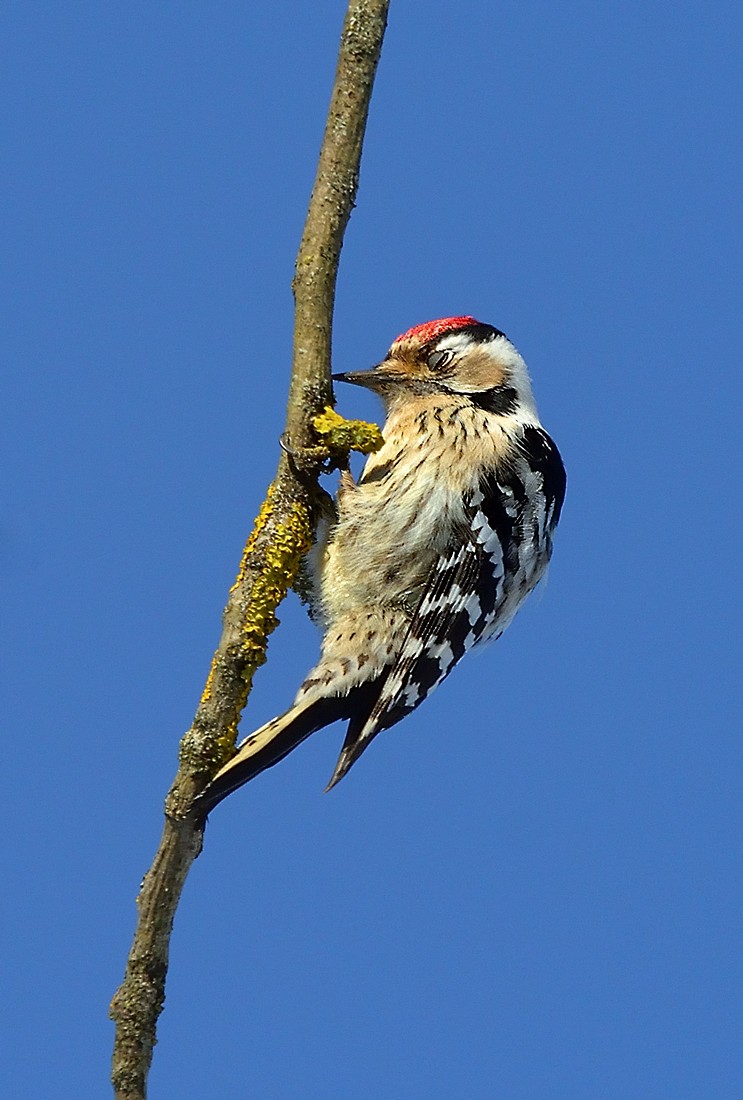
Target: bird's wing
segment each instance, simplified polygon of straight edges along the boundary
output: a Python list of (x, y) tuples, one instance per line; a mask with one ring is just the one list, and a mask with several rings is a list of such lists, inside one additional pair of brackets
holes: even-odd
[(351, 721), (343, 748), (329, 785), (336, 785), (378, 732), (391, 726), (418, 706), (447, 675), (461, 658), (491, 627), (503, 597), (506, 572), (512, 565), (514, 550), (514, 525), (517, 521), (518, 507), (512, 490), (491, 477), (484, 480), (466, 503), (465, 522), (435, 563), (414, 614), (397, 658), (383, 682), (380, 692), (369, 713)]

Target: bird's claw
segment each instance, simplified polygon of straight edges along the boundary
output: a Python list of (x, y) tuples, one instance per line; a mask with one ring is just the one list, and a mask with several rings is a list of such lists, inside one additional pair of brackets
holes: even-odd
[(337, 466), (337, 462), (329, 452), (327, 447), (321, 444), (305, 447), (293, 447), (289, 440), (288, 435), (285, 431), (279, 438), (279, 444), (282, 450), (286, 455), (296, 473), (306, 473), (312, 470), (318, 470), (324, 474), (332, 472)]

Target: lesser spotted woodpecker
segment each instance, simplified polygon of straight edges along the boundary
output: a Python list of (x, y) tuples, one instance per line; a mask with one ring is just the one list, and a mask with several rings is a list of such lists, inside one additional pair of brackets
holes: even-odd
[(287, 755), (310, 734), (337, 720), (348, 720), (347, 734), (328, 789), (341, 779), (378, 733), (391, 727), (417, 707), (473, 646), (500, 636), (546, 570), (565, 492), (565, 471), (557, 448), (540, 424), (524, 359), (501, 331), (466, 315), (420, 324), (397, 337), (384, 360), (371, 370), (333, 375), (335, 379), (366, 387), (380, 395), (387, 413), (382, 449), (370, 456), (357, 484), (346, 470), (341, 477), (332, 520), (327, 522), (309, 559), (312, 613), (324, 632), (320, 659), (304, 680), (291, 708), (250, 735), (194, 803), (194, 812), (203, 817), (228, 794)]

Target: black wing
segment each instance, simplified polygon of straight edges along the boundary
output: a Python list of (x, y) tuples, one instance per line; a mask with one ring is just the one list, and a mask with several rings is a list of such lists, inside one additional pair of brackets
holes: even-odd
[(417, 707), (446, 677), (460, 659), (482, 636), (504, 598), (505, 578), (514, 556), (509, 549), (513, 539), (516, 507), (492, 479), (478, 489), (467, 503), (465, 522), (445, 552), (437, 560), (415, 611), (399, 654), (383, 683), (376, 701), (369, 712), (351, 721), (340, 757), (329, 786), (336, 785), (378, 732), (392, 726)]
[(529, 426), (523, 432), (520, 448), (525, 460), (509, 470), (484, 475), (479, 486), (466, 503), (464, 523), (443, 555), (437, 560), (415, 612), (399, 654), (386, 677), (370, 713), (351, 720), (344, 744), (329, 786), (338, 782), (377, 734), (397, 723), (415, 708), (442, 682), (466, 652), (480, 640), (498, 638), (545, 568), (551, 554), (552, 536), (562, 508), (566, 483), (564, 467), (556, 446), (543, 429)]

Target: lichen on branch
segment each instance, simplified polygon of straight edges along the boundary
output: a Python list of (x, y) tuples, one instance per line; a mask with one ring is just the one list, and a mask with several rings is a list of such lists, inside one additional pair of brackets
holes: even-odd
[[(303, 557), (312, 545), (313, 523), (309, 508), (301, 501), (293, 501), (277, 516), (274, 489), (271, 485), (245, 546), (236, 579), (230, 591), (230, 598), (238, 598), (241, 591), (248, 593), (244, 608), (239, 617), (238, 631), (228, 648), (220, 646), (214, 654), (194, 725), (183, 737), (179, 749), (179, 762), (194, 776), (210, 776), (233, 756), (239, 722), (251, 689), (254, 674), (266, 661), (269, 636), (279, 624), (275, 611), (295, 582)], [(221, 701), (213, 697), (224, 681), (226, 672), (237, 673), (238, 682), (231, 692), (225, 693), (218, 723), (199, 720)], [(270, 536), (256, 568), (256, 547), (270, 525)]]
[(312, 425), (317, 435), (333, 457), (347, 455), (351, 450), (366, 454), (374, 453), (382, 447), (384, 441), (380, 428), (375, 424), (357, 419), (346, 419), (338, 414), (331, 406), (326, 406), (323, 412), (312, 418)]

